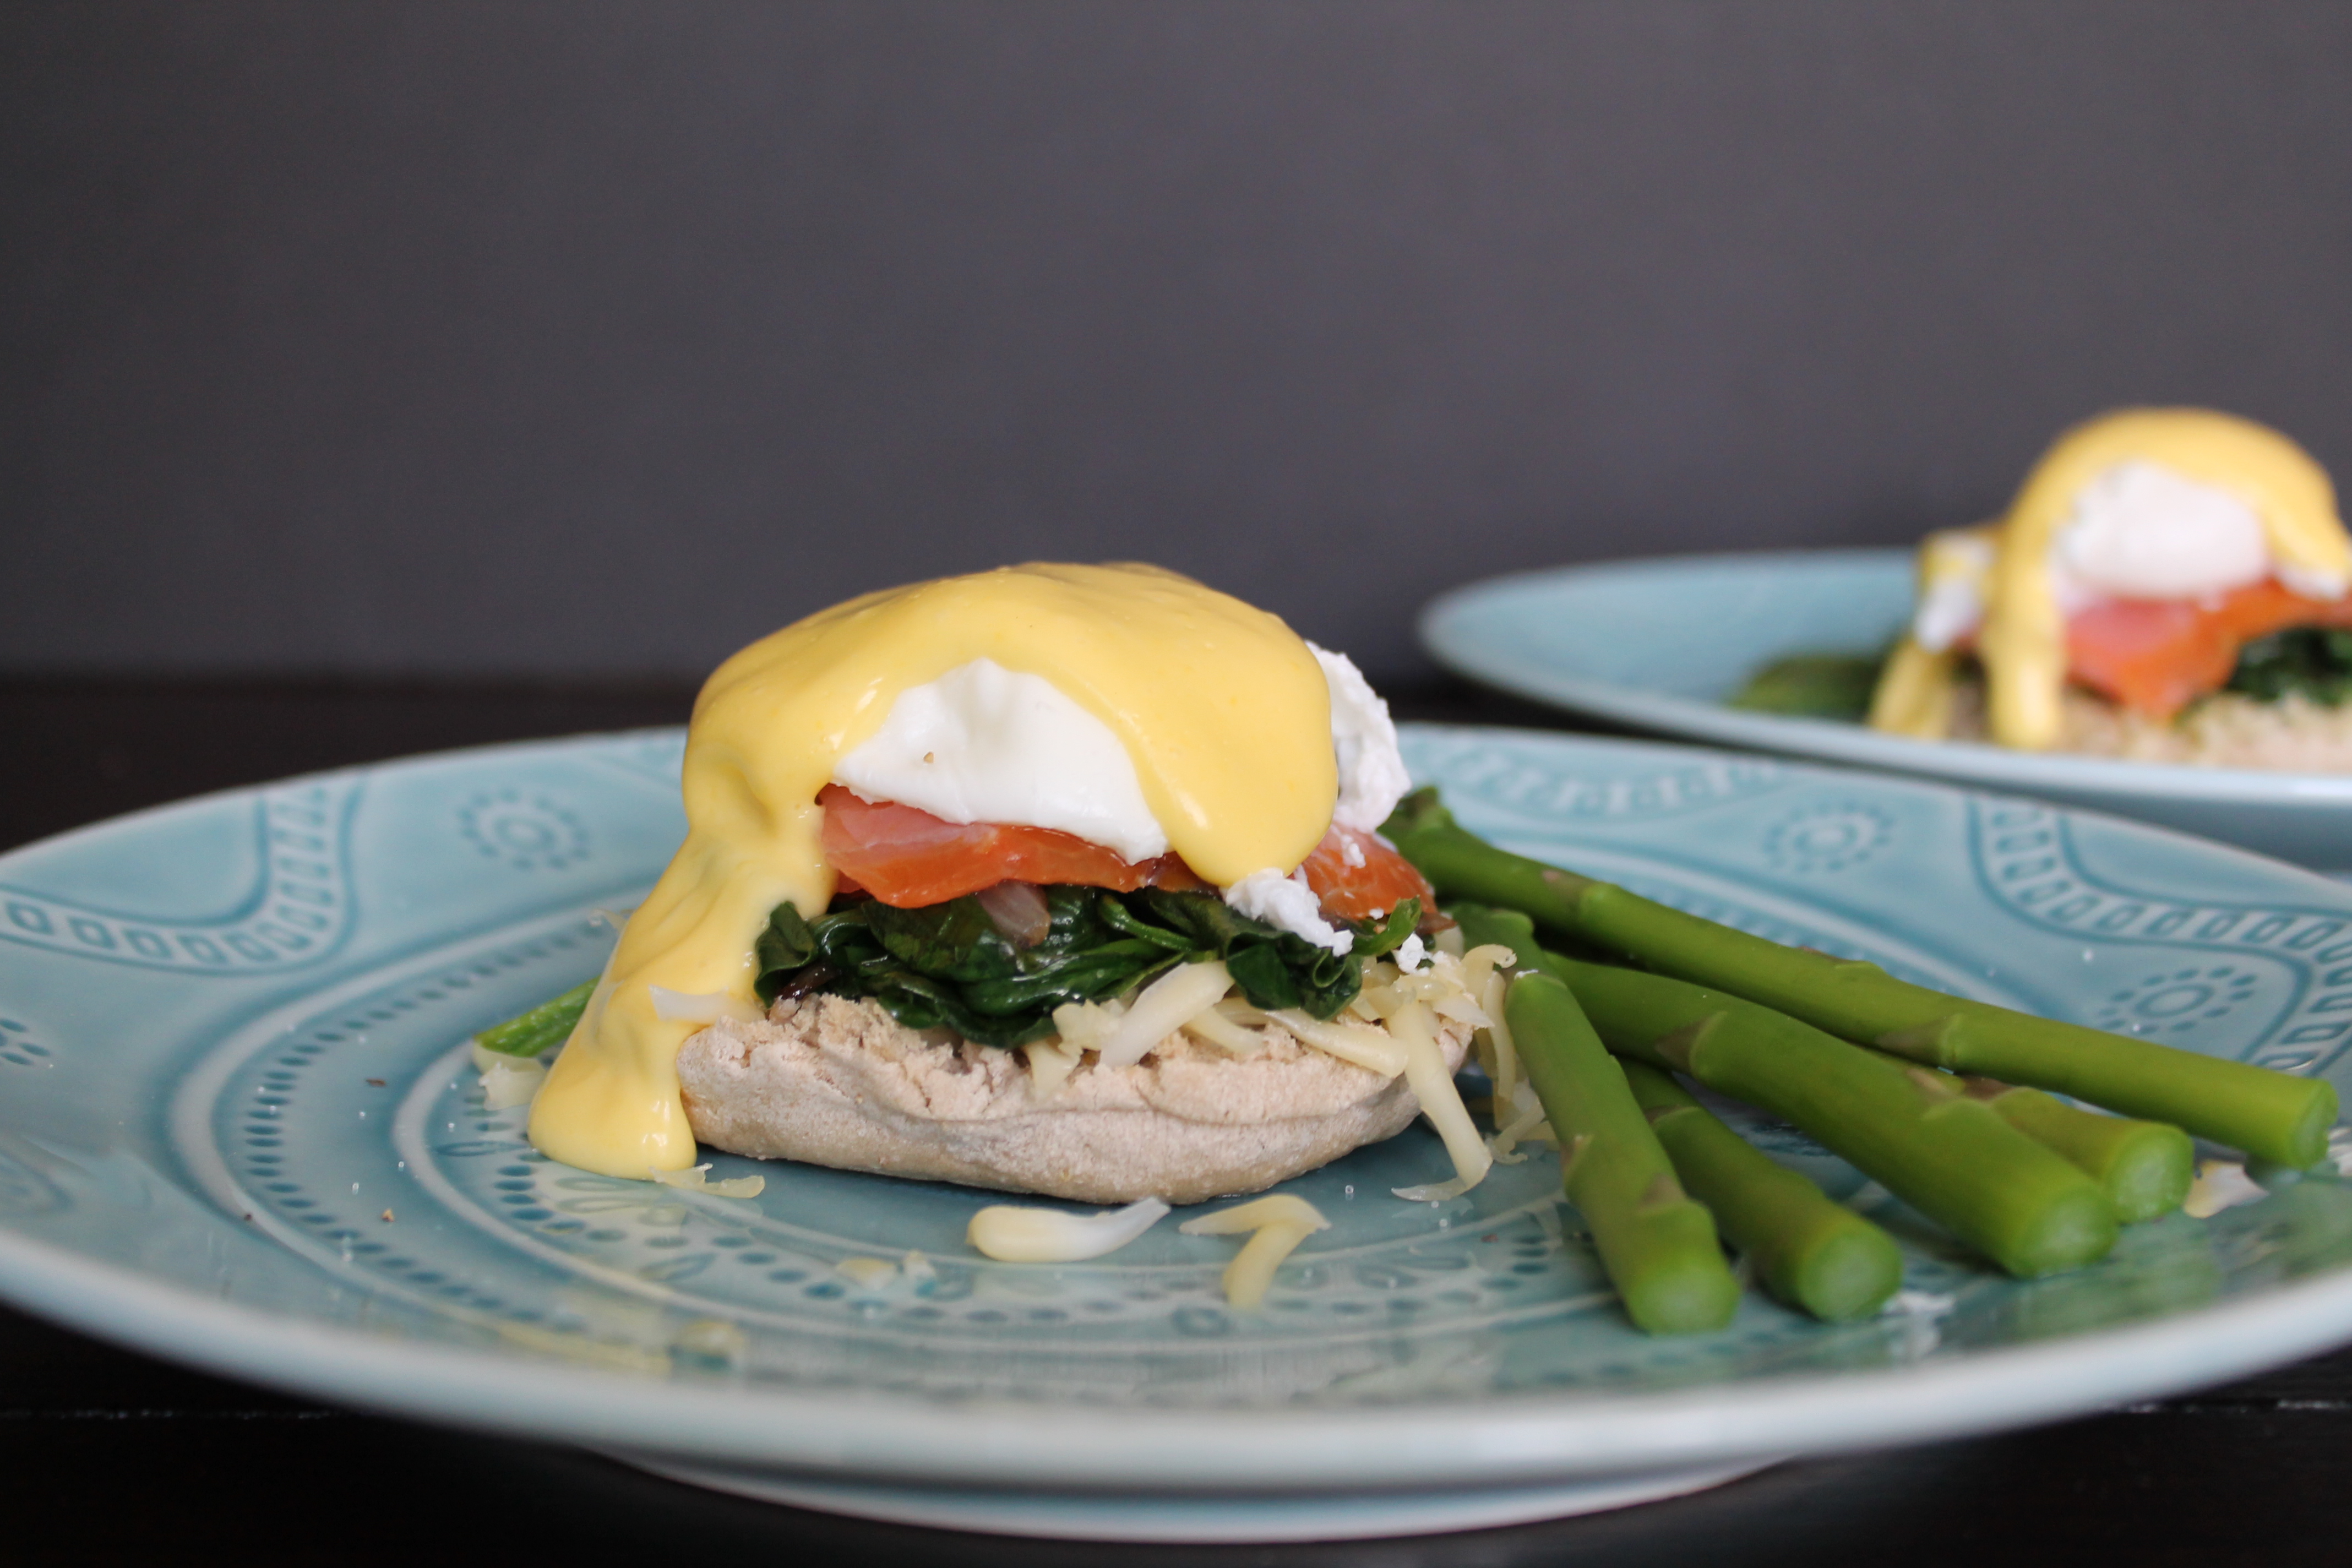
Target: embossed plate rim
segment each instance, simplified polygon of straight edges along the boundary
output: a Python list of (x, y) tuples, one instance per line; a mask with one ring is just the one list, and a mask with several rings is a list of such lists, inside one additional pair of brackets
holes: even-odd
[(2149, 1323), (1892, 1369), (1712, 1385), (1628, 1397), (1525, 1394), (1416, 1405), (1384, 1423), (1367, 1411), (1089, 1409), (981, 1399), (958, 1407), (864, 1392), (847, 1395), (710, 1389), (372, 1336), (229, 1306), (39, 1241), (0, 1232), (0, 1289), (16, 1304), (104, 1339), (291, 1393), (526, 1436), (769, 1465), (794, 1472), (929, 1482), (1231, 1492), (1483, 1485), (1602, 1475), (1948, 1439), (2165, 1395), (2294, 1360), (2352, 1336), (2352, 1270)]
[[(203, 1295), (0, 1226), (0, 1294), (85, 1331), (292, 1392), (523, 1435), (761, 1464), (801, 1474), (1223, 1492), (1486, 1485), (1575, 1476), (1619, 1475), (1801, 1451), (1825, 1451), (1950, 1436), (2174, 1391), (2292, 1358), (2352, 1334), (2352, 1268), (2149, 1321), (1892, 1369), (1766, 1377), (1634, 1395), (1527, 1393), (1438, 1399), (1391, 1409), (1103, 1410), (980, 1398), (957, 1406), (882, 1394), (730, 1389), (636, 1378), (541, 1359), (393, 1340)], [(1490, 735), (1542, 751), (1635, 752), (1667, 763), (1741, 759), (1675, 746), (1444, 728), (1451, 737)], [(538, 742), (446, 753), (324, 779), (564, 743)], [(1791, 767), (1798, 779), (1836, 776), (1841, 786), (1948, 793), (1918, 783), (1858, 780)], [(61, 837), (81, 838), (192, 805), (180, 803)], [(2311, 890), (2343, 891), (2290, 868), (2255, 862)]]

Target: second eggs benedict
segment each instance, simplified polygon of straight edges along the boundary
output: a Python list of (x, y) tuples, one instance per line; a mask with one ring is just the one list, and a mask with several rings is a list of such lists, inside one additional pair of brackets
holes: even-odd
[(2352, 763), (2352, 749), (2323, 707), (2301, 700), (2269, 709), (2294, 683), (2261, 677), (2263, 668), (2328, 656), (2329, 644), (2305, 645), (2332, 628), (2352, 626), (2352, 552), (2326, 470), (2284, 436), (2246, 419), (2192, 407), (2119, 410), (2066, 432), (2034, 467), (2006, 515), (1991, 524), (1932, 535), (1921, 547), (1918, 609), (1880, 679), (1869, 716), (1874, 727), (1926, 739), (1983, 737), (2021, 750), (2060, 749), (2256, 765), (2314, 765), (2313, 745)]

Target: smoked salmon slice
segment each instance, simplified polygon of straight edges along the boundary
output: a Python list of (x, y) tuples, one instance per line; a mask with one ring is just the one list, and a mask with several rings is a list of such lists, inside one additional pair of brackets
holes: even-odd
[[(893, 907), (916, 908), (939, 903), (1006, 881), (1091, 885), (1128, 892), (1149, 885), (1187, 891), (1207, 887), (1174, 853), (1139, 863), (1127, 862), (1114, 851), (1059, 830), (1001, 824), (955, 824), (901, 803), (866, 801), (844, 786), (830, 784), (817, 797), (824, 813), (822, 849), (846, 890), (861, 890)], [(1433, 894), (1417, 869), (1373, 834), (1335, 824), (1304, 864), (1309, 887), (1317, 893), (1327, 919), (1354, 921), (1383, 915), (1403, 897), (1420, 898), (1424, 911), (1433, 909)]]
[(2067, 623), (2069, 677), (2134, 711), (2167, 720), (2189, 702), (2227, 684), (2244, 643), (2277, 631), (2305, 626), (2352, 626), (2352, 596), (2335, 601), (2307, 599), (2269, 578), (2207, 600), (2110, 600), (2078, 612)]

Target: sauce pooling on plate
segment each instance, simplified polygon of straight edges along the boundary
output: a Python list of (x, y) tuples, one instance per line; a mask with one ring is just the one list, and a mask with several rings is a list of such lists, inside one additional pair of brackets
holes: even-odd
[(688, 837), (651, 893), (627, 922), (605, 974), (533, 1106), (529, 1136), (551, 1159), (622, 1177), (690, 1166), (696, 1147), (675, 1074), (677, 1049), (701, 1024), (658, 1014), (653, 991), (752, 999), (754, 942), (776, 904), (788, 901), (810, 915), (830, 903), (837, 879), (824, 858), (819, 795), (848, 755), (881, 730), (898, 696), (982, 659), (1046, 680), (1116, 735), (1169, 847), (1202, 878), (1221, 887), (1304, 862), (1329, 828), (1339, 788), (1328, 683), (1313, 650), (1276, 617), (1174, 574), (1148, 566), (1033, 564), (883, 591), (821, 613), (750, 646), (719, 668), (698, 697), (682, 767)]

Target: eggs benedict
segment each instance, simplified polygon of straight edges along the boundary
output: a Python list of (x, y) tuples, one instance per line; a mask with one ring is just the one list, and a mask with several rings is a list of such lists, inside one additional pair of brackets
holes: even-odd
[(529, 1136), (550, 1157), (606, 1174), (635, 1176), (690, 1166), (699, 1142), (740, 1152), (1090, 1199), (1199, 1198), (1263, 1187), (1431, 1113), (1466, 1176), (1485, 1157), (1450, 1080), (1482, 1013), (1462, 956), (1425, 946), (1439, 926), (1426, 882), (1374, 832), (1408, 786), (1387, 709), (1346, 658), (1312, 647), (1273, 616), (1153, 566), (1031, 564), (874, 593), (774, 633), (723, 663), (697, 699), (683, 761), (687, 838), (622, 935), (531, 1108)]
[(2210, 410), (2164, 408), (2117, 410), (2066, 432), (2036, 464), (2005, 516), (1990, 524), (1932, 534), (1921, 546), (1916, 612), (1877, 682), (1868, 720), (1875, 728), (1924, 739), (1989, 739), (2001, 745), (2253, 765), (2352, 767), (2352, 731), (2330, 711), (2352, 683), (2352, 640), (2328, 641), (2331, 629), (2352, 627), (2352, 552), (2326, 470), (2284, 436), (2255, 423)]

